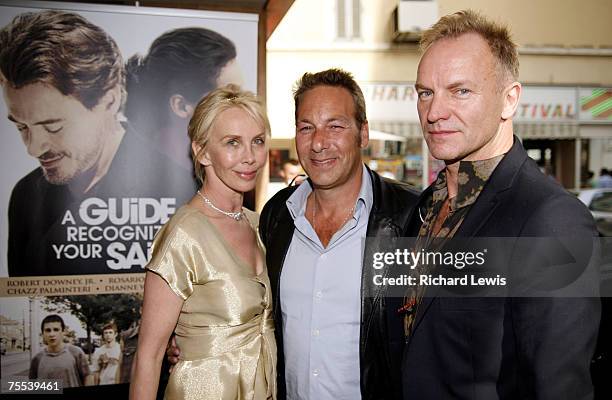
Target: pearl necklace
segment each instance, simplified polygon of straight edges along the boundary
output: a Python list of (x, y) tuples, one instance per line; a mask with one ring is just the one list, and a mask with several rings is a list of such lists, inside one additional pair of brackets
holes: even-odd
[[(316, 233), (316, 213), (317, 209), (316, 200), (316, 193), (313, 189), (312, 195), (313, 193), (313, 217), (312, 215), (313, 223), (313, 228)], [(355, 211), (356, 206), (356, 202), (354, 206), (349, 209), (347, 214), (346, 216), (340, 225), (338, 229), (338, 230), (343, 227), (346, 223), (353, 215)]]
[(240, 221), (244, 214), (242, 211), (236, 212), (230, 212), (222, 210), (217, 207), (205, 196), (198, 190), (197, 193), (203, 200), (205, 204), (214, 210), (235, 220), (236, 221)]

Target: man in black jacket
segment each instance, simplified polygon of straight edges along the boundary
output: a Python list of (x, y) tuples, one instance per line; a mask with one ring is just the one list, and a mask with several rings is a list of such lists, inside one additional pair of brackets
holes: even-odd
[(417, 197), (416, 192), (405, 185), (385, 180), (362, 164), (361, 151), (368, 144), (368, 125), (363, 94), (350, 74), (340, 70), (333, 69), (313, 74), (307, 73), (300, 80), (294, 93), (296, 124), (296, 145), (300, 161), (309, 179), (299, 186), (283, 189), (266, 204), (260, 219), (260, 233), (267, 250), (267, 264), (273, 289), (278, 355), (279, 395), (291, 399), (321, 398), (352, 399), (396, 399), (401, 397), (399, 361), (403, 343), (401, 318), (397, 311), (400, 305), (385, 297), (384, 287), (376, 287), (370, 292), (374, 269), (364, 261), (364, 251), (369, 252), (368, 243), (363, 247), (364, 237), (392, 238), (401, 236), (406, 228), (407, 218)]
[(422, 40), (423, 54), (417, 74), (418, 110), (425, 139), (433, 156), (447, 164), (435, 183), (425, 190), (409, 223), (411, 229), (406, 236), (417, 236), (420, 243), (444, 249), (466, 239), (476, 244), (488, 238), (504, 238), (499, 272), (508, 279), (507, 296), (457, 298), (446, 288), (421, 287), (407, 296), (405, 326), (407, 337), (402, 368), (404, 395), (406, 399), (585, 399), (593, 397), (589, 366), (595, 344), (599, 319), (596, 230), (590, 213), (577, 199), (552, 180), (542, 174), (513, 134), (512, 119), (518, 104), (521, 88), (518, 78), (518, 55), (506, 29), (471, 11), (462, 11), (443, 18), (424, 34)]

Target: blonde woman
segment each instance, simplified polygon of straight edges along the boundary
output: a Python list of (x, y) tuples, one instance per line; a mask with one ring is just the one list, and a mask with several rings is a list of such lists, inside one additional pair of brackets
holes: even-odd
[(188, 128), (196, 175), (202, 184), (200, 189), (186, 205), (180, 208), (156, 236), (151, 260), (147, 266), (141, 330), (131, 378), (130, 399), (155, 399), (162, 361), (168, 340), (173, 331), (181, 351), (181, 359), (171, 373), (165, 395), (165, 399), (276, 399), (276, 349), (271, 311), (271, 291), (265, 263), (264, 248), (257, 234), (258, 215), (242, 207), (243, 194), (255, 188), (256, 177), (266, 161), (270, 128), (263, 107), (252, 93), (242, 91), (233, 84), (212, 92), (197, 104)]

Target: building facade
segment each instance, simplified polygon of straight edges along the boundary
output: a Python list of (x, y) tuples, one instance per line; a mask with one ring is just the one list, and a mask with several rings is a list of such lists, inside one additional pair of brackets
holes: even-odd
[(463, 9), (471, 8), (510, 26), (515, 41), (519, 46), (520, 80), (524, 88), (515, 120), (515, 132), (544, 171), (553, 176), (568, 189), (587, 186), (591, 170), (596, 176), (601, 168), (612, 168), (612, 28), (607, 17), (612, 14), (612, 2), (601, 0), (560, 2), (551, 0), (530, 1), (442, 0), (419, 1), (383, 0), (296, 0), (267, 42), (267, 103), (272, 126), (272, 146), (294, 157), (294, 112), (291, 91), (293, 84), (303, 73), (338, 67), (352, 72), (364, 90), (371, 133), (371, 144), (365, 155), (371, 167), (422, 188), (431, 182), (442, 165), (430, 157), (422, 137), (417, 115), (414, 85), (420, 53), (418, 49), (419, 30), (426, 29), (441, 16)]

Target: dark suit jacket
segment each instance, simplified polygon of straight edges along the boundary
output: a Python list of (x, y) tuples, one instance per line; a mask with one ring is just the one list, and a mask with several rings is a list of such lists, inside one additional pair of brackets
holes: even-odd
[[(434, 289), (420, 305), (412, 335), (404, 349), (402, 376), (405, 399), (573, 399), (587, 399), (593, 396), (589, 365), (594, 349), (600, 316), (600, 303), (598, 297), (598, 271), (595, 258), (590, 254), (572, 254), (569, 261), (589, 265), (578, 279), (593, 297), (574, 298), (526, 297), (455, 298), (442, 296)], [(578, 238), (589, 238), (597, 235), (591, 214), (579, 201), (550, 178), (544, 176), (526, 153), (516, 137), (515, 143), (497, 167), (457, 232), (456, 238), (498, 237), (513, 238), (527, 237)], [(556, 279), (555, 267), (545, 263), (552, 255), (537, 250), (532, 252), (513, 251), (507, 260), (509, 272), (538, 270), (547, 279)], [(407, 236), (416, 236), (420, 222), (415, 212)], [(431, 186), (422, 195), (420, 205), (431, 192)], [(598, 253), (595, 243), (593, 253)]]
[[(384, 287), (371, 287), (374, 269), (364, 261), (362, 272), (362, 293), (360, 343), (360, 379), (362, 398), (366, 400), (373, 399), (401, 399), (400, 367), (403, 342), (401, 317), (396, 313), (398, 306), (396, 299), (385, 298)], [(280, 299), (280, 276), (285, 257), (293, 236), (294, 224), (286, 205), (286, 201), (294, 191), (295, 187), (284, 189), (275, 195), (265, 206), (261, 214), (259, 227), (262, 240), (267, 250), (266, 259), (274, 300), (274, 314), (278, 352), (278, 392), (279, 400), (285, 398), (283, 345), (282, 332), (282, 317)], [(407, 227), (407, 221), (418, 196), (416, 191), (407, 185), (381, 178), (377, 173), (369, 171), (372, 180), (373, 204), (368, 220), (367, 237), (377, 236), (381, 240), (400, 237)], [(373, 250), (366, 245), (366, 253)]]

